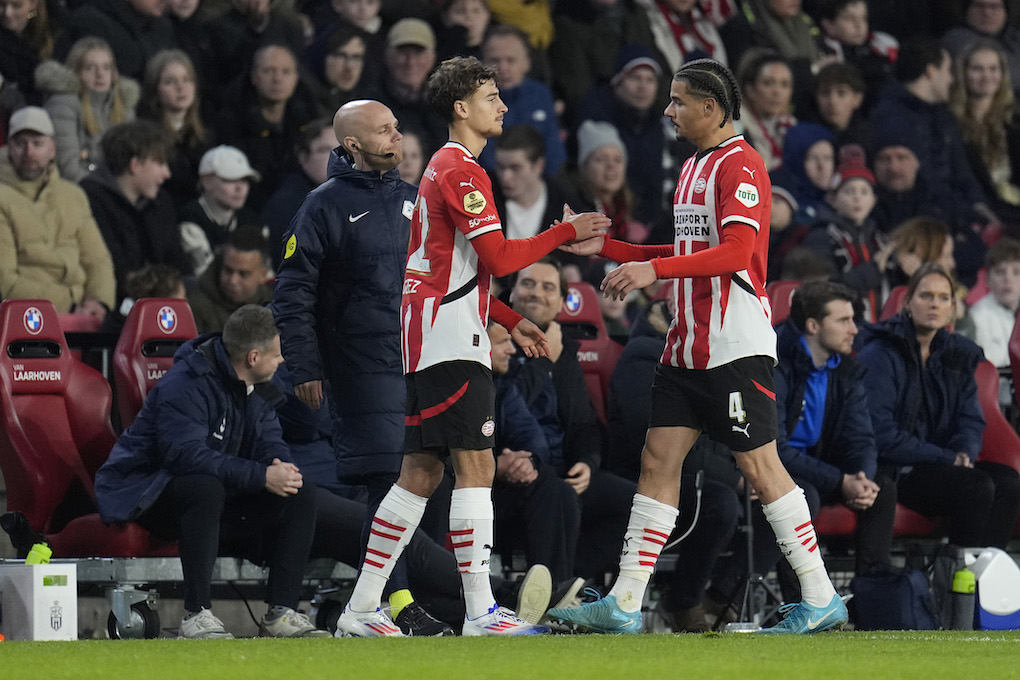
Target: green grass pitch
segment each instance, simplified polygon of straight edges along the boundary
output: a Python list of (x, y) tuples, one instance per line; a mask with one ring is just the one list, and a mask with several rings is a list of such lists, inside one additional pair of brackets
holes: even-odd
[(553, 636), (513, 639), (471, 638), (414, 639), (222, 640), (217, 641), (153, 640), (0, 643), (0, 678), (15, 680), (102, 678), (155, 680), (165, 678), (192, 680), (202, 678), (260, 680), (266, 678), (360, 680), (383, 678), (394, 680), (525, 680), (552, 678), (563, 680), (636, 679), (815, 680), (900, 678), (990, 680), (1020, 677), (1020, 631), (999, 632), (844, 632), (802, 637), (770, 637), (735, 634), (723, 635)]

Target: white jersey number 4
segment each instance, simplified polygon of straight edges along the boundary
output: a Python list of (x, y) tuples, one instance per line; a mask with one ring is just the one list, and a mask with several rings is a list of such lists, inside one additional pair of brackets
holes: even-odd
[(746, 414), (742, 402), (742, 394), (738, 391), (734, 391), (729, 394), (729, 417), (735, 420), (739, 423), (745, 422)]

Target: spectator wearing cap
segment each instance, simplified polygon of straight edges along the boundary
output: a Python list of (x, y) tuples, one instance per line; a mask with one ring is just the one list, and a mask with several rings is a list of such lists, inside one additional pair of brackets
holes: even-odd
[(659, 100), (659, 87), (663, 80), (661, 67), (648, 50), (638, 45), (627, 45), (622, 48), (617, 59), (615, 74), (609, 83), (595, 87), (589, 92), (579, 110), (579, 120), (605, 121), (612, 124), (618, 132), (627, 152), (627, 181), (635, 193), (634, 217), (649, 226), (658, 225), (665, 216), (664, 195), (673, 190), (667, 175), (667, 167), (677, 165), (693, 151), (687, 144), (678, 142), (666, 133), (662, 113), (665, 103)]
[(245, 207), (253, 180), (257, 182), (261, 179), (259, 173), (252, 168), (243, 152), (231, 146), (221, 145), (208, 150), (202, 157), (199, 166), (200, 197), (185, 204), (180, 213), (180, 233), (182, 246), (192, 261), (195, 275), (201, 277), (213, 259), (214, 251), (225, 243), (229, 234), (235, 230), (239, 223), (259, 223), (258, 215)]
[(48, 114), (40, 107), (24, 107), (11, 116), (8, 143), (0, 154), (0, 298), (40, 298), (50, 300), (59, 311), (89, 314), (102, 319), (115, 302), (113, 265), (83, 191), (75, 184), (60, 177), (55, 164), (54, 127)]
[(919, 161), (919, 174), (929, 191), (927, 196), (948, 218), (958, 242), (958, 273), (965, 284), (971, 285), (983, 261), (985, 249), (973, 227), (999, 226), (999, 219), (991, 210), (969, 163), (961, 130), (947, 104), (953, 79), (950, 56), (935, 39), (918, 39), (904, 42), (896, 66), (897, 82), (891, 83), (881, 95), (871, 115), (873, 132), (877, 135), (882, 127), (894, 125), (906, 130), (912, 139), (912, 148)]
[(880, 235), (874, 222), (869, 216), (875, 204), (875, 178), (865, 164), (863, 151), (858, 147), (847, 147), (840, 152), (842, 157), (833, 179), (832, 189), (828, 199), (834, 213), (831, 218), (817, 222), (805, 236), (804, 245), (827, 263), (830, 279), (847, 285), (857, 293), (863, 302), (865, 319), (869, 321), (877, 320), (883, 276), (892, 250), (892, 243)]
[(928, 198), (928, 188), (920, 174), (920, 163), (916, 150), (920, 144), (915, 140), (915, 133), (905, 121), (887, 121), (875, 131), (873, 143), (873, 162), (876, 185), (877, 201), (871, 217), (880, 225), (894, 226), (914, 217), (924, 215), (948, 221), (951, 217)]
[[(560, 135), (560, 129), (555, 111), (552, 93), (546, 85), (528, 77), (532, 64), (529, 53), (526, 34), (514, 26), (501, 25), (492, 27), (482, 45), (482, 60), (497, 71), (497, 85), (500, 91), (500, 97), (509, 109), (503, 119), (504, 127), (517, 124), (527, 124), (537, 129), (543, 136), (546, 152), (545, 176), (552, 177), (557, 173), (566, 157), (566, 150)], [(493, 145), (487, 145), (479, 157), (480, 164), (490, 173), (495, 170), (495, 157)]]
[(381, 85), (381, 102), (390, 108), (400, 125), (421, 131), (424, 155), (429, 158), (446, 140), (448, 135), (446, 123), (425, 101), (425, 87), (427, 79), (436, 64), (436, 41), (434, 32), (428, 23), (421, 19), (405, 18), (396, 22), (387, 33), (384, 57), (385, 71)]
[(256, 211), (260, 211), (268, 197), (278, 186), (282, 178), (295, 164), (295, 146), (302, 129), (322, 114), (314, 94), (300, 79), (297, 62), (291, 50), (287, 46), (271, 44), (259, 48), (255, 53), (250, 70), (234, 81), (223, 98), (232, 105), (222, 107), (217, 124), (219, 140), (244, 152), (252, 166), (263, 177), (259, 192), (254, 192), (249, 199), (249, 206)]
[(118, 303), (126, 297), (128, 274), (148, 264), (168, 264), (183, 274), (191, 274), (191, 263), (180, 244), (176, 210), (172, 199), (162, 186), (170, 174), (167, 162), (173, 142), (162, 127), (151, 121), (141, 120), (114, 126), (104, 135), (102, 141), (103, 160), (96, 169), (81, 181), (96, 221), (114, 263)]
[(272, 299), (272, 290), (267, 284), (269, 256), (268, 244), (259, 225), (243, 224), (228, 235), (225, 242), (218, 251), (212, 263), (199, 278), (197, 288), (187, 295), (199, 333), (203, 333), (221, 330), (232, 313), (246, 304), (267, 305)]

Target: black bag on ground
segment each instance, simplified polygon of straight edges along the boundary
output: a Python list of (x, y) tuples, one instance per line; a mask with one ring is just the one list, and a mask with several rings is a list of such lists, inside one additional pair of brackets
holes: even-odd
[(878, 572), (857, 576), (851, 580), (850, 587), (855, 597), (850, 601), (856, 630), (933, 630), (939, 628), (936, 604), (932, 596), (927, 575), (919, 569)]

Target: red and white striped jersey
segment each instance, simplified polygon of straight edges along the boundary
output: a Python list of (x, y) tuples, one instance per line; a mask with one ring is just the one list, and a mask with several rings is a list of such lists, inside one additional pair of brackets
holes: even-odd
[(771, 184), (761, 156), (738, 134), (712, 149), (689, 158), (682, 166), (674, 199), (675, 255), (689, 255), (720, 245), (723, 230), (735, 223), (749, 225), (757, 231), (750, 267), (726, 276), (682, 278), (674, 282), (678, 311), (668, 332), (661, 363), (668, 365), (697, 369), (714, 368), (744, 357), (764, 355), (776, 358), (776, 336), (771, 324), (771, 307), (765, 291), (771, 205)]
[(403, 369), (406, 375), (442, 362), (460, 360), (476, 361), (490, 368), (490, 345), (486, 331), (491, 277), (469, 241), (475, 237), (502, 229), (489, 177), (466, 148), (456, 142), (449, 142), (433, 155), (422, 177), (412, 221), (407, 266), (403, 287), (401, 321)]

